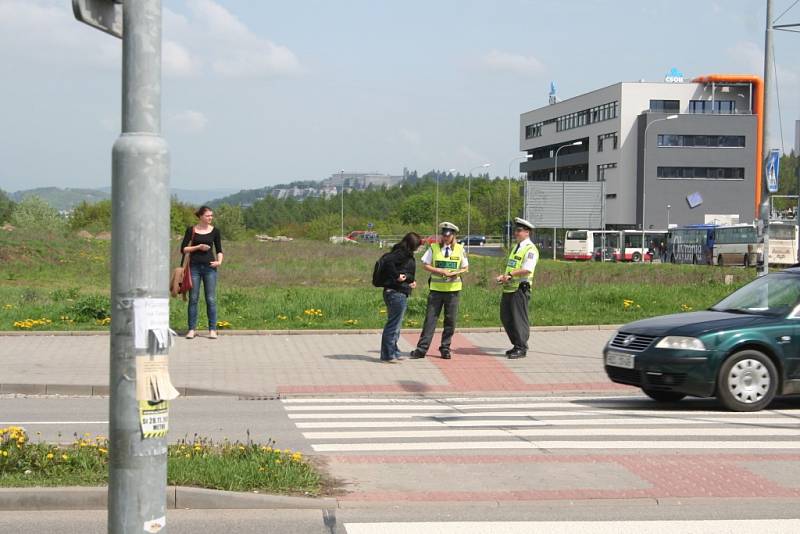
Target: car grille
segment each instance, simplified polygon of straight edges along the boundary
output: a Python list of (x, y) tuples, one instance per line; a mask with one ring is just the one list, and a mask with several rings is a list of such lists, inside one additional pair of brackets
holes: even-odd
[(609, 377), (612, 381), (635, 385), (641, 385), (641, 376), (640, 371), (633, 369), (628, 369), (611, 366), (606, 366), (605, 368)]
[(649, 384), (656, 386), (681, 386), (686, 382), (687, 374), (683, 373), (660, 373), (658, 374), (646, 373), (646, 379)]
[[(619, 332), (612, 340), (610, 344), (611, 347), (621, 349), (637, 352), (643, 351), (649, 347), (656, 338), (658, 336), (651, 336), (635, 334), (631, 334), (623, 332)], [(627, 339), (629, 343), (625, 343)]]

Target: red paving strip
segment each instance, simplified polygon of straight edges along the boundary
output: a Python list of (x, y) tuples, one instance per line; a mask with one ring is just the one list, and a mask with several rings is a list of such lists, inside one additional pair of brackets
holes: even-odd
[(582, 455), (537, 456), (529, 455), (445, 456), (441, 455), (391, 456), (330, 456), (331, 461), (346, 463), (426, 464), (431, 463), (464, 464), (515, 463), (615, 463), (650, 484), (650, 488), (609, 490), (574, 488), (575, 489), (470, 492), (447, 491), (403, 492), (355, 492), (342, 497), (349, 501), (477, 501), (555, 500), (578, 499), (683, 498), (710, 497), (714, 498), (775, 497), (800, 497), (800, 489), (784, 487), (737, 464), (743, 462), (800, 461), (800, 455), (775, 454), (771, 455), (756, 454), (662, 455), (639, 454), (635, 455)]
[[(456, 393), (479, 392), (563, 392), (586, 391), (611, 391), (630, 390), (631, 386), (616, 384), (609, 381), (599, 382), (567, 383), (544, 383), (530, 384), (523, 381), (510, 369), (505, 365), (503, 357), (487, 354), (471, 343), (464, 335), (456, 334), (451, 345), (453, 356), (451, 360), (440, 359), (434, 348), (427, 360), (433, 363), (448, 381), (448, 385), (431, 385), (415, 382), (394, 384), (356, 385), (284, 385), (277, 388), (278, 393), (283, 394), (379, 393), (434, 393), (445, 392)], [(411, 345), (416, 346), (417, 334), (402, 334)], [(441, 335), (437, 334), (432, 343), (432, 347), (438, 347)], [(413, 361), (403, 363), (413, 365)]]

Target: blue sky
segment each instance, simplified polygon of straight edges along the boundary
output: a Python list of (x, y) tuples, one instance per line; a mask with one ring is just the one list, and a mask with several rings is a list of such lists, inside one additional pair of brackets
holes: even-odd
[[(401, 173), (403, 166), (423, 172), (432, 168), (465, 170), (492, 161), (492, 174), (506, 175), (510, 159), (518, 155), (518, 114), (546, 104), (549, 82), (555, 79), (561, 99), (620, 81), (661, 80), (672, 66), (691, 76), (715, 72), (762, 73), (764, 4), (762, 0), (498, 0), (368, 1), (164, 0), (164, 132), (172, 151), (172, 186), (183, 188), (250, 188), (301, 179), (321, 179), (340, 169)], [(0, 90), (0, 188), (11, 191), (39, 186), (98, 187), (110, 184), (110, 150), (119, 130), (120, 42), (73, 20), (68, 0), (0, 0), (0, 64), (6, 66)], [(786, 150), (794, 144), (794, 121), (800, 118), (800, 65), (790, 59), (800, 56), (800, 35), (778, 32), (775, 37)], [(800, 22), (800, 5), (788, 13), (780, 22)], [(778, 14), (794, 0), (774, 0)]]

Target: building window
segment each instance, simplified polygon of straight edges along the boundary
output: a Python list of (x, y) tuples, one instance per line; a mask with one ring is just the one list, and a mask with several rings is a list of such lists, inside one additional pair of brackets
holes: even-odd
[(679, 113), (680, 107), (680, 100), (650, 100), (650, 112), (669, 113)]
[(543, 122), (532, 124), (527, 126), (525, 131), (526, 139), (528, 139), (536, 137), (540, 137), (542, 134), (542, 128)]
[(659, 166), (657, 169), (657, 177), (663, 179), (701, 179), (740, 180), (744, 179), (744, 168), (734, 167), (675, 167)]
[(618, 137), (616, 132), (604, 134), (598, 136), (598, 145), (597, 152), (603, 152), (604, 148), (608, 147), (609, 148), (615, 150), (618, 148)]
[(606, 181), (605, 174), (607, 169), (612, 169), (617, 168), (617, 163), (609, 163), (605, 164), (597, 165), (597, 181)]
[(707, 100), (690, 100), (689, 113), (696, 114), (707, 114), (711, 113), (722, 114), (735, 114), (736, 110), (735, 101), (731, 100), (717, 100), (713, 101)]
[(562, 131), (580, 127), (595, 123), (617, 118), (619, 105), (617, 101), (615, 101), (588, 109), (564, 115), (554, 119), (557, 131)]
[(667, 134), (659, 134), (657, 141), (659, 147), (690, 147), (713, 148), (745, 148), (745, 136), (727, 135), (689, 135)]

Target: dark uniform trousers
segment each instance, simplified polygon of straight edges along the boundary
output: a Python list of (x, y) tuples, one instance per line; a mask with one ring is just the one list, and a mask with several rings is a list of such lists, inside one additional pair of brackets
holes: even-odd
[(510, 293), (503, 293), (501, 301), (500, 312), (501, 320), (508, 337), (515, 349), (525, 352), (528, 350), (528, 342), (530, 335), (529, 311), (530, 291), (530, 284), (522, 282), (516, 292)]
[(441, 340), (440, 349), (449, 349), (455, 329), (460, 297), (460, 292), (456, 291), (452, 292), (443, 292), (431, 290), (428, 295), (426, 316), (422, 331), (417, 346), (417, 350), (423, 354), (427, 353), (432, 341), (437, 322), (443, 308), (444, 308), (444, 326)]

